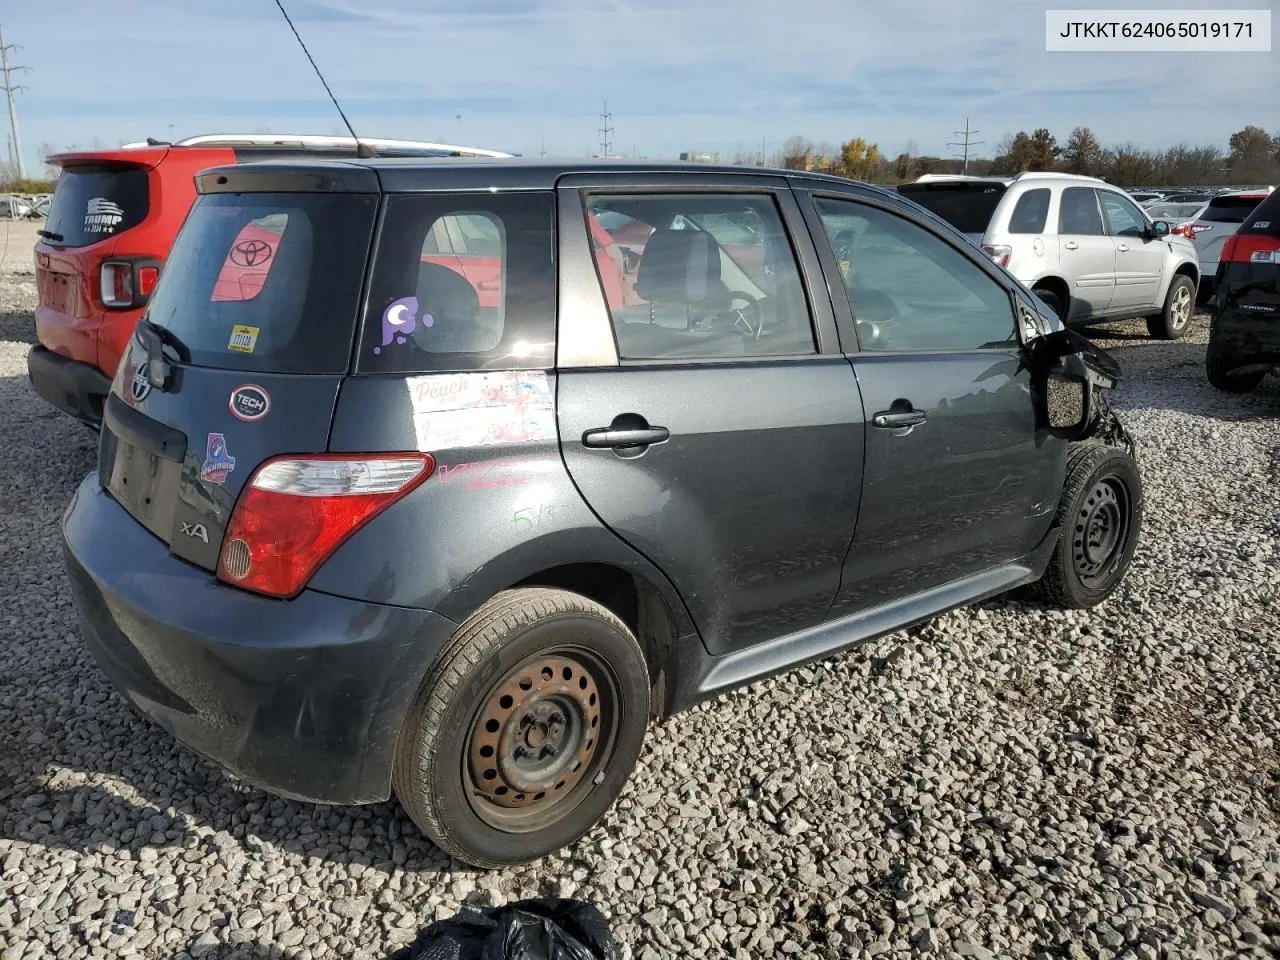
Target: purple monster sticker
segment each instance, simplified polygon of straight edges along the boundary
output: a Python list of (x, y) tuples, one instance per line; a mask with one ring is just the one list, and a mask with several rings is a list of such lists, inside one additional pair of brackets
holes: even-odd
[(210, 433), (207, 437), (206, 457), (202, 465), (200, 476), (202, 480), (215, 484), (224, 484), (230, 474), (234, 470), (236, 459), (228, 453), (225, 437), (222, 433)]
[(418, 299), (414, 296), (396, 299), (386, 307), (382, 316), (382, 340), (380, 345), (373, 348), (374, 355), (381, 354), (382, 348), (393, 343), (401, 345), (407, 342), (407, 337), (414, 332), (418, 323), (425, 327), (432, 327), (434, 318), (429, 314), (424, 314), (419, 320), (416, 316), (419, 306)]

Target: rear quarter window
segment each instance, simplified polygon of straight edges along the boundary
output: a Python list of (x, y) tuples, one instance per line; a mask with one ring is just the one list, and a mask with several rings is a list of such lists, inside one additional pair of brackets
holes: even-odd
[(213, 194), (199, 197), (178, 235), (148, 309), (147, 319), (172, 331), (188, 350), (191, 365), (251, 371), (314, 374), (345, 373), (349, 366), (353, 338), (358, 319), (361, 288), (378, 203), (374, 195), (265, 193), (261, 194)]
[(68, 247), (86, 246), (115, 236), (138, 225), (147, 217), (150, 207), (148, 175), (144, 168), (129, 164), (109, 164), (93, 165), (75, 164), (63, 169), (57, 181), (45, 228), (48, 232), (61, 236), (55, 242)]
[(1044, 232), (1047, 222), (1051, 193), (1048, 188), (1036, 188), (1025, 192), (1019, 197), (1010, 217), (1008, 232), (1014, 234), (1039, 234)]
[(554, 196), (549, 192), (486, 194), (435, 194), (390, 196), (386, 202), (358, 355), (357, 370), (364, 373), (404, 372), (417, 373), (495, 369), (548, 369), (554, 365), (555, 318), (554, 239)]

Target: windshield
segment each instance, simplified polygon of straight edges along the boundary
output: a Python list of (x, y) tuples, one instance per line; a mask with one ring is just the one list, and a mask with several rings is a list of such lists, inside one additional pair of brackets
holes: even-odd
[(945, 183), (905, 184), (897, 188), (900, 193), (948, 222), (962, 232), (969, 234), (984, 234), (996, 208), (1007, 188), (1001, 183), (979, 182), (975, 183)]
[(285, 193), (281, 194), (216, 194), (199, 197), (177, 238), (148, 311), (148, 320), (171, 331), (189, 352), (192, 365), (289, 373), (342, 373), (348, 368), (364, 269), (376, 208), (374, 196)]
[(51, 238), (54, 242), (70, 247), (86, 246), (119, 234), (135, 226), (145, 219), (149, 210), (148, 177), (145, 169), (132, 165), (77, 165), (64, 168), (57, 182), (45, 230), (56, 236)]

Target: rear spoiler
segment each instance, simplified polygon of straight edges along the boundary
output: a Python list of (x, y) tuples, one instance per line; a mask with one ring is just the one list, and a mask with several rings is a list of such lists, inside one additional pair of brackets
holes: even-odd
[(158, 164), (170, 150), (168, 146), (141, 148), (120, 148), (100, 150), (73, 151), (47, 156), (44, 161), (49, 165), (62, 167), (86, 164), (110, 164), (133, 165), (150, 168)]

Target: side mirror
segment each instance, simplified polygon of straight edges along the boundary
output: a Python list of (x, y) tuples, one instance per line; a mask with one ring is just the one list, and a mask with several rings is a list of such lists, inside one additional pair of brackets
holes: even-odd
[(1172, 227), (1169, 222), (1162, 220), (1157, 220), (1152, 223), (1151, 230), (1154, 237), (1163, 237), (1168, 235), (1171, 231)]
[(1064, 329), (1037, 338), (1024, 348), (1024, 363), (1031, 376), (1031, 389), (1038, 428), (1045, 429), (1053, 436), (1070, 441), (1083, 440), (1092, 435), (1100, 419), (1101, 391), (1115, 386), (1120, 380), (1120, 366), (1112, 357), (1075, 331)]

